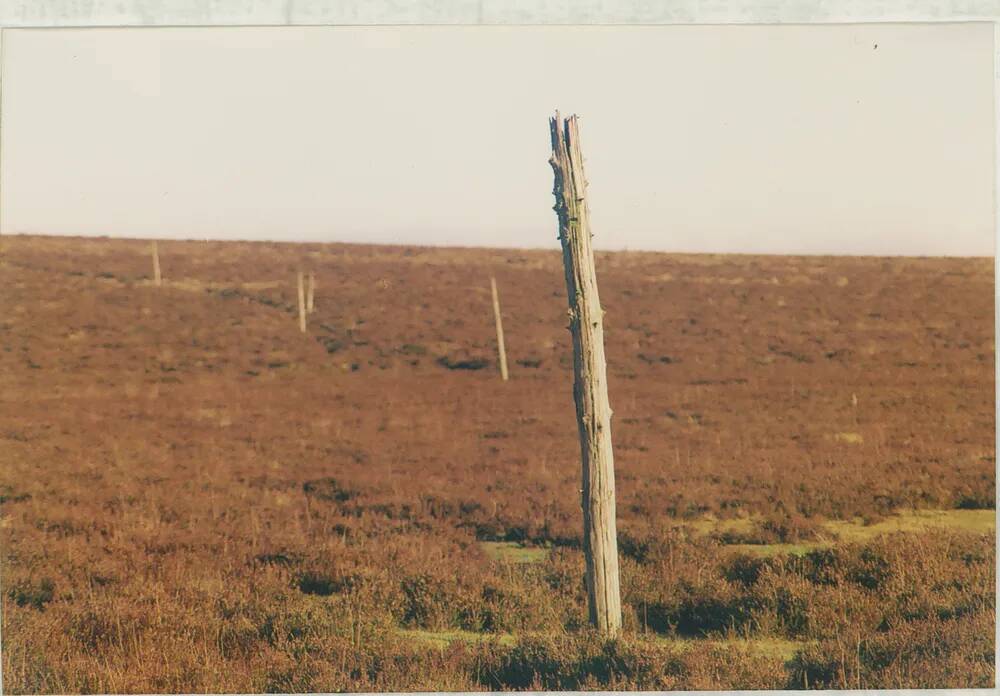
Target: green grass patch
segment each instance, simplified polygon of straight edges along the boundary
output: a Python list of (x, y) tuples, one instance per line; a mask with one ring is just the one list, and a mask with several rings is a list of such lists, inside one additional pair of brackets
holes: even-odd
[[(979, 534), (994, 533), (996, 528), (996, 511), (991, 509), (953, 509), (949, 510), (917, 510), (901, 511), (876, 523), (866, 525), (861, 519), (847, 520), (830, 520), (820, 523), (824, 531), (815, 541), (795, 543), (755, 544), (735, 544), (725, 545), (728, 550), (766, 557), (778, 555), (804, 555), (814, 549), (831, 547), (836, 543), (865, 543), (881, 535), (900, 532), (915, 533), (938, 529)], [(752, 529), (756, 518), (731, 520), (720, 520), (706, 519), (690, 525), (697, 533), (706, 535), (716, 531), (720, 532), (731, 531), (744, 532)]]
[[(829, 547), (839, 542), (864, 543), (884, 534), (903, 532), (912, 533), (936, 529), (983, 534), (994, 532), (996, 527), (996, 512), (991, 509), (951, 509), (947, 510), (912, 510), (899, 512), (875, 523), (866, 525), (861, 519), (824, 521), (820, 524), (821, 530), (816, 540), (793, 543), (750, 544), (726, 544), (727, 550), (765, 557), (780, 555), (804, 555), (812, 550)], [(481, 541), (480, 546), (490, 559), (516, 564), (531, 564), (544, 562), (550, 551), (545, 548), (525, 546), (516, 542)], [(696, 536), (731, 533), (738, 535), (752, 533), (762, 517), (719, 519), (710, 516), (698, 520), (677, 522), (677, 526), (686, 528)]]
[(802, 556), (817, 548), (833, 545), (829, 542), (818, 542), (761, 544), (738, 544), (726, 545), (726, 550), (765, 557), (770, 557), (778, 555), (793, 555)]
[[(760, 638), (676, 638), (653, 634), (640, 635), (632, 635), (625, 637), (629, 640), (655, 647), (669, 647), (681, 650), (687, 650), (700, 646), (743, 649), (762, 656), (778, 658), (786, 662), (794, 658), (797, 651), (808, 645), (808, 642), (787, 640), (779, 638), (764, 637)], [(462, 630), (431, 631), (415, 629), (396, 629), (397, 636), (421, 645), (443, 650), (456, 641), (472, 644), (479, 642), (496, 640), (500, 645), (511, 646), (517, 644), (519, 637), (509, 633), (480, 633)]]
[(932, 529), (942, 529), (984, 534), (996, 531), (996, 511), (991, 509), (955, 510), (924, 510), (904, 511), (870, 525), (864, 525), (860, 520), (844, 521), (829, 521), (824, 523), (824, 527), (837, 534), (839, 538), (845, 541), (866, 541), (882, 534), (898, 532), (917, 532)]
[(749, 517), (745, 518), (718, 519), (710, 516), (680, 525), (687, 527), (699, 535), (708, 535), (714, 533), (724, 533), (729, 532), (741, 534), (751, 533), (754, 529), (756, 524), (756, 518)]
[(397, 629), (397, 635), (408, 640), (421, 644), (440, 649), (446, 649), (452, 642), (459, 641), (470, 643), (495, 640), (502, 645), (514, 645), (517, 641), (511, 633), (480, 633), (462, 630), (431, 631), (416, 629)]
[(850, 444), (863, 444), (864, 440), (861, 434), (853, 432), (838, 432), (833, 435), (833, 439), (839, 442)]
[(496, 542), (484, 541), (479, 544), (486, 554), (494, 560), (516, 563), (539, 563), (544, 561), (548, 554), (548, 549), (535, 547), (527, 547), (515, 542)]

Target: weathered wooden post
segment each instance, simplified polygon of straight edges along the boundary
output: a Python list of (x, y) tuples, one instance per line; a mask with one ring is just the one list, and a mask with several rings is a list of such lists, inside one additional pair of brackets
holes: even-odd
[(300, 331), (304, 333), (306, 330), (306, 320), (305, 297), (303, 272), (299, 271), (297, 275), (298, 295), (298, 307), (299, 325)]
[(496, 282), (494, 277), (491, 276), (491, 284), (493, 307), (495, 318), (498, 346), (498, 353), (501, 376), (503, 381), (508, 381), (508, 371), (500, 307)]
[(314, 304), (315, 292), (315, 277), (313, 272), (308, 273), (308, 282), (306, 304), (306, 310), (308, 314), (313, 314), (315, 306)]
[(162, 285), (162, 281), (158, 251), (157, 241), (153, 240), (151, 249), (153, 266), (154, 283), (157, 287)]
[(584, 523), (583, 541), (586, 560), (586, 584), (588, 593), (590, 622), (605, 636), (615, 636), (622, 626), (617, 546), (614, 468), (611, 435), (611, 410), (608, 399), (602, 320), (591, 240), (583, 161), (576, 115), (562, 121), (557, 111), (550, 123), (555, 204), (559, 225), (567, 290), (574, 359), (574, 393), (582, 455), (582, 503)]

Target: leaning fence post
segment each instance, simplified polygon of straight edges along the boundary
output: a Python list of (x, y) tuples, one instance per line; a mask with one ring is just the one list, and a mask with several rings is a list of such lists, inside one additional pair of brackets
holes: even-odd
[(301, 332), (306, 332), (306, 319), (305, 302), (304, 285), (303, 272), (299, 271), (297, 275), (298, 305), (299, 327)]
[(498, 353), (501, 376), (503, 381), (508, 381), (508, 371), (500, 307), (496, 282), (494, 276), (490, 278), (491, 285), (492, 297), (496, 328), (498, 347)]
[(152, 240), (151, 250), (153, 266), (154, 283), (157, 287), (162, 285), (162, 281), (159, 258), (158, 251), (157, 241)]
[(313, 314), (315, 307), (314, 303), (315, 293), (315, 276), (313, 272), (309, 272), (308, 277), (306, 307), (307, 314)]
[(576, 115), (562, 121), (557, 111), (555, 117), (550, 119), (555, 205), (559, 223), (574, 356), (574, 392), (582, 459), (582, 501), (584, 524), (583, 542), (586, 561), (586, 578), (590, 622), (604, 635), (613, 636), (619, 632), (622, 623), (617, 546), (614, 468), (611, 435), (611, 410), (608, 399), (602, 319), (603, 311), (600, 306), (589, 223), (589, 212), (585, 196), (586, 184)]

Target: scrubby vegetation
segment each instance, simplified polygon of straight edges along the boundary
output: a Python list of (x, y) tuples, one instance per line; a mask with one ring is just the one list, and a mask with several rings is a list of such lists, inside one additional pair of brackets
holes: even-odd
[[(604, 642), (587, 630), (580, 533), (577, 448), (558, 256), (537, 253), (212, 243), (160, 244), (166, 286), (150, 287), (144, 245), (122, 242), (16, 238), (4, 241), (2, 267), (8, 311), (0, 324), (0, 565), (4, 687), (7, 692), (276, 692), (394, 690), (988, 687), (994, 683), (995, 558), (992, 271), (986, 260), (796, 259), (603, 255), (598, 261), (605, 304), (616, 454), (625, 631), (616, 641)], [(477, 292), (483, 269), (500, 265), (508, 349), (524, 370), (502, 386), (494, 372), (489, 288)], [(306, 337), (290, 313), (295, 270), (308, 261), (316, 270), (321, 294)]]

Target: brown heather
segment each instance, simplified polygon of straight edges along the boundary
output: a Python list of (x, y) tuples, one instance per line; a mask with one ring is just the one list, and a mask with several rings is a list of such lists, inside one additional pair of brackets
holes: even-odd
[[(5, 692), (262, 692), (402, 690), (987, 687), (994, 684), (995, 552), (993, 277), (991, 260), (688, 256), (632, 253), (598, 254), (615, 443), (624, 632), (608, 643), (587, 630), (579, 500), (579, 457), (559, 252), (161, 241), (162, 288), (152, 284), (147, 242), (19, 237), (3, 239), (0, 260), (0, 501), (3, 685)], [(511, 381), (502, 383), (497, 370), (489, 275), (501, 292)], [(315, 271), (318, 296), (304, 336), (297, 328), (297, 270)]]

